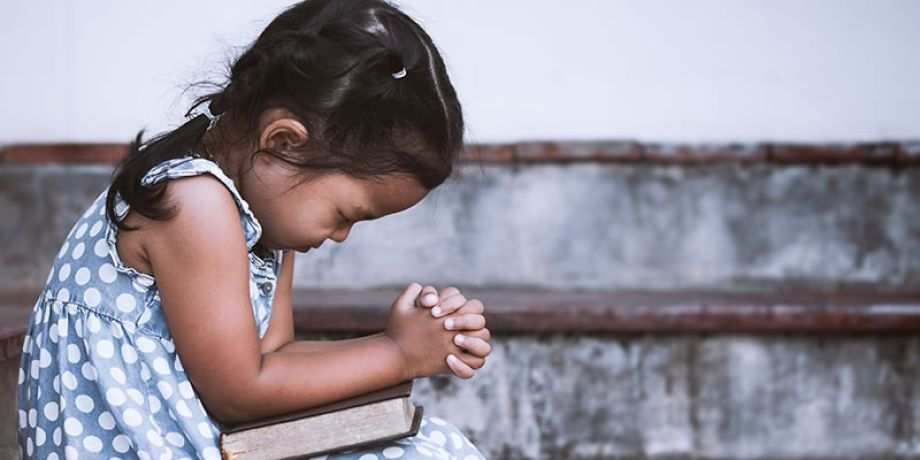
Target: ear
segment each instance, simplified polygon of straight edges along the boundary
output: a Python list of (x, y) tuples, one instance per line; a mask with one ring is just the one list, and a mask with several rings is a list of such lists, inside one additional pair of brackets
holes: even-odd
[(306, 128), (292, 113), (285, 109), (277, 108), (266, 110), (262, 117), (259, 144), (259, 148), (282, 151), (305, 144), (309, 136)]

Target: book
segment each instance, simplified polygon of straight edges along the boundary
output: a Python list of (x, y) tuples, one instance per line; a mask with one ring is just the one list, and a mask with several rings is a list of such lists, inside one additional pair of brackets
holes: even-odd
[(424, 408), (411, 402), (412, 379), (386, 388), (319, 406), (299, 411), (231, 425), (216, 421), (220, 434), (219, 441), (222, 459), (228, 460), (306, 459), (313, 456), (360, 448), (418, 434)]

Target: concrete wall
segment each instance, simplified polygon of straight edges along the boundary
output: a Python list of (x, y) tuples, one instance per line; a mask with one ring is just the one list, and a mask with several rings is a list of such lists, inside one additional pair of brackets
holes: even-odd
[[(445, 287), (450, 283), (599, 289), (704, 286), (774, 289), (793, 286), (830, 289), (837, 285), (865, 284), (882, 290), (911, 288), (920, 278), (920, 169), (754, 165), (663, 166), (582, 164), (515, 167), (466, 165), (456, 179), (408, 211), (356, 226), (346, 242), (298, 256), (295, 283), (301, 287), (337, 286), (358, 288), (418, 281)], [(470, 381), (443, 376), (419, 380), (415, 398), (428, 412), (455, 421), (491, 459), (690, 458), (747, 459), (776, 458), (920, 458), (920, 377), (916, 366), (920, 353), (917, 335), (882, 335), (616, 334), (496, 334), (489, 363)], [(0, 165), (0, 278), (0, 290), (41, 284), (64, 236), (92, 198), (103, 189), (112, 167), (50, 165)], [(343, 336), (301, 334), (300, 338), (334, 338)], [(6, 380), (16, 379), (12, 366)]]

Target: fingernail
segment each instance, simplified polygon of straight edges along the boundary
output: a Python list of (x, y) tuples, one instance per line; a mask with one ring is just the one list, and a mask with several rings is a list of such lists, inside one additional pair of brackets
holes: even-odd
[(426, 294), (425, 298), (429, 303), (438, 301), (437, 300), (437, 296), (435, 294), (432, 293)]
[(465, 337), (461, 334), (457, 334), (455, 337), (455, 342), (459, 345), (463, 344), (465, 339)]
[(447, 329), (452, 329), (454, 324), (454, 320), (452, 319), (448, 319), (445, 321), (445, 325)]
[(454, 364), (456, 364), (456, 362), (457, 358), (452, 354), (449, 354), (447, 358), (448, 361)]
[(442, 312), (442, 311), (440, 307), (435, 307), (432, 309), (432, 313), (433, 313), (435, 317), (437, 317), (441, 316)]

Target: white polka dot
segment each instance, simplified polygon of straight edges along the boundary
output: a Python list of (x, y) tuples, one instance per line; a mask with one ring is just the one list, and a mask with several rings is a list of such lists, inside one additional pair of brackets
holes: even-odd
[[(60, 393), (60, 387), (61, 383), (60, 382), (60, 375), (56, 375), (53, 380), (52, 382), (52, 386), (55, 392)], [(21, 373), (21, 368), (20, 371)]]
[[(34, 428), (37, 424), (37, 420), (38, 414), (37, 409), (33, 408), (29, 410), (28, 417), (29, 426)], [(55, 407), (56, 409), (56, 404)]]
[(88, 380), (95, 381), (97, 377), (96, 369), (94, 365), (88, 361), (87, 361), (81, 366), (82, 376)]
[(101, 322), (99, 318), (95, 315), (90, 315), (87, 320), (87, 327), (93, 334), (97, 334), (101, 329)]
[(219, 451), (214, 447), (206, 447), (203, 451), (203, 456), (204, 460), (220, 460), (221, 458)]
[(90, 435), (83, 439), (83, 444), (84, 448), (91, 452), (96, 453), (100, 452), (102, 449), (102, 442), (98, 437)]
[(359, 460), (378, 460), (378, 458), (375, 454), (369, 453), (362, 455), (359, 458)]
[(124, 312), (130, 312), (134, 310), (136, 303), (135, 297), (131, 294), (125, 293), (121, 293), (116, 299), (116, 304), (119, 309)]
[(443, 432), (436, 430), (432, 430), (429, 435), (429, 438), (434, 442), (442, 446), (446, 445), (446, 437)]
[(393, 459), (398, 458), (403, 456), (405, 452), (402, 448), (394, 446), (385, 448), (382, 452), (383, 456), (388, 459)]
[(82, 267), (78, 269), (74, 277), (75, 282), (79, 285), (83, 286), (89, 282), (91, 277), (90, 270), (86, 267)]
[(175, 351), (175, 347), (174, 343), (171, 339), (167, 339), (162, 341), (164, 347), (169, 353), (173, 353)]
[(129, 438), (123, 434), (118, 434), (113, 438), (112, 445), (115, 451), (120, 453), (124, 453), (128, 451), (130, 447)]
[(198, 428), (199, 432), (204, 438), (208, 438), (209, 439), (213, 437), (213, 432), (207, 422), (202, 422), (198, 424)]
[(79, 457), (79, 451), (74, 447), (68, 444), (65, 448), (65, 459), (68, 460), (77, 460)]
[(45, 348), (42, 348), (40, 352), (40, 357), (39, 364), (41, 368), (46, 368), (50, 365), (52, 360), (51, 355)]
[(39, 376), (39, 361), (35, 359), (34, 359), (30, 362), (31, 365), (30, 370), (30, 374), (33, 379), (37, 379)]
[(99, 278), (106, 283), (110, 283), (114, 282), (117, 277), (117, 272), (115, 268), (112, 264), (108, 263), (104, 263), (99, 267), (98, 272)]
[(115, 338), (119, 338), (119, 339), (124, 337), (124, 334), (122, 326), (118, 323), (117, 322), (114, 322), (110, 323), (110, 330), (112, 334)]
[(94, 288), (88, 288), (84, 293), (83, 299), (86, 304), (91, 307), (95, 307), (99, 305), (101, 301), (101, 294), (98, 289)]
[(106, 430), (112, 430), (115, 426), (115, 420), (112, 414), (108, 411), (103, 411), (98, 418), (98, 423), (100, 427)]
[(69, 370), (63, 372), (62, 377), (63, 383), (66, 388), (70, 390), (76, 390), (78, 383), (74, 375)]
[(57, 343), (58, 341), (57, 324), (56, 320), (51, 326), (49, 330), (49, 338), (52, 342)]
[(185, 402), (185, 401), (180, 399), (176, 404), (176, 408), (180, 415), (184, 416), (185, 417), (190, 417), (193, 415), (192, 414), (189, 408)]
[(68, 252), (69, 246), (69, 240), (64, 242), (57, 255), (58, 258), (60, 258), (65, 254)]
[(168, 432), (165, 437), (168, 442), (173, 445), (178, 447), (182, 447), (185, 443), (184, 437), (180, 434), (176, 432)]
[(144, 381), (148, 381), (151, 377), (151, 374), (147, 365), (143, 362), (141, 362), (141, 369), (140, 373), (141, 377)]
[(133, 346), (129, 344), (125, 343), (121, 347), (121, 351), (124, 361), (129, 364), (132, 364), (137, 361), (137, 354)]
[(181, 360), (177, 353), (174, 362), (174, 368), (178, 371), (183, 371), (184, 369), (183, 365), (181, 364)]
[[(53, 421), (57, 420), (59, 413), (59, 407), (57, 402), (52, 401), (44, 405), (43, 411), (44, 415), (48, 420)], [(30, 419), (30, 425), (34, 425), (33, 424)]]
[(62, 282), (66, 280), (69, 276), (71, 271), (71, 267), (69, 263), (65, 263), (59, 268), (58, 273), (58, 280)]
[(97, 342), (95, 347), (98, 355), (104, 358), (111, 358), (114, 354), (114, 347), (111, 341), (106, 339), (102, 339)]
[(74, 236), (78, 239), (83, 237), (85, 234), (88, 228), (88, 223), (84, 222), (78, 226), (78, 227)]
[(80, 350), (78, 346), (72, 343), (67, 345), (67, 356), (69, 362), (75, 364), (79, 362), (82, 356)]
[(106, 390), (106, 399), (109, 403), (113, 405), (118, 406), (122, 405), (126, 400), (125, 394), (121, 389), (116, 387), (113, 387)]
[(151, 428), (146, 434), (147, 439), (153, 444), (159, 447), (163, 445), (163, 440), (161, 435)]
[(426, 456), (431, 457), (434, 453), (421, 444), (416, 444), (415, 446), (417, 451), (422, 454)]
[(181, 382), (177, 385), (178, 390), (182, 397), (187, 399), (191, 399), (195, 396), (194, 393), (193, 388), (189, 381), (186, 380)]
[(143, 395), (141, 392), (134, 388), (128, 388), (126, 391), (127, 395), (138, 405), (143, 405), (144, 400)]
[(154, 341), (146, 337), (141, 336), (137, 338), (137, 346), (142, 352), (149, 353), (153, 352), (156, 348), (156, 345)]
[(154, 395), (148, 395), (148, 400), (151, 412), (156, 413), (160, 411), (162, 405), (159, 398)]
[(62, 430), (60, 426), (59, 426), (54, 429), (52, 436), (52, 439), (55, 445), (58, 446), (61, 444), (62, 438)]
[(33, 441), (31, 437), (27, 437), (27, 449), (26, 451), (27, 455), (31, 457), (33, 453), (34, 447)]
[(454, 432), (453, 432), (449, 434), (452, 441), (454, 449), (458, 450), (463, 448), (464, 444), (463, 439), (460, 435)]
[(80, 435), (83, 431), (83, 427), (79, 420), (73, 417), (67, 417), (64, 422), (64, 429), (67, 434), (72, 436), (76, 436)]
[(112, 367), (108, 370), (113, 379), (117, 381), (120, 384), (124, 385), (127, 380), (125, 373), (118, 367)]
[(88, 396), (84, 394), (76, 396), (75, 401), (76, 406), (81, 412), (88, 413), (92, 411), (94, 407), (93, 399)]
[(104, 239), (98, 239), (94, 245), (94, 254), (99, 257), (104, 257), (108, 255), (109, 251), (106, 240)]
[(83, 242), (79, 242), (73, 249), (71, 255), (74, 260), (79, 259), (84, 253), (85, 249), (85, 245)]
[(93, 226), (91, 227), (89, 235), (91, 237), (95, 237), (99, 232), (102, 228), (102, 226), (103, 222), (100, 220), (95, 222)]
[(170, 375), (170, 369), (168, 364), (166, 360), (162, 357), (156, 357), (152, 364), (155, 371), (160, 374), (166, 375)]
[(83, 218), (87, 218), (95, 211), (97, 203), (95, 201), (83, 214)]
[(143, 418), (139, 412), (132, 408), (128, 408), (130, 409), (125, 410), (123, 414), (126, 423), (133, 427), (139, 426), (143, 422)]

